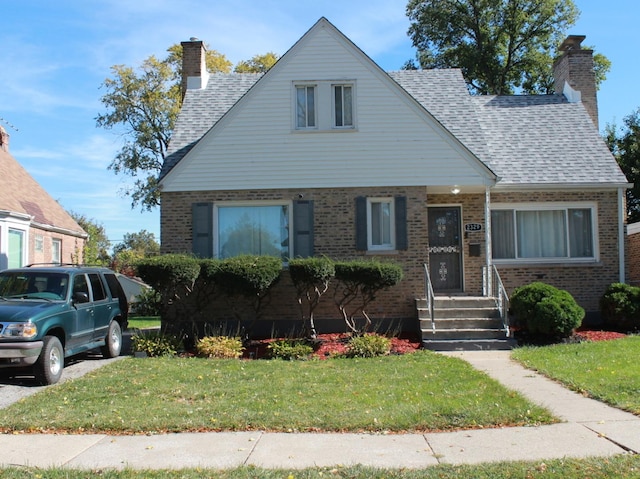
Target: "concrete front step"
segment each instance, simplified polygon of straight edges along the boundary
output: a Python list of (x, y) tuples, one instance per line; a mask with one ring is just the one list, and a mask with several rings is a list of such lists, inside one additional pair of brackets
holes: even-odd
[(478, 328), (468, 329), (462, 329), (458, 328), (450, 329), (436, 329), (435, 333), (430, 329), (422, 329), (422, 336), (423, 340), (446, 340), (489, 339), (507, 339), (506, 331), (502, 329), (482, 329)]
[[(437, 329), (503, 329), (503, 321), (499, 318), (464, 318), (436, 318), (434, 322)], [(420, 318), (420, 328), (423, 330), (431, 329), (431, 319)]]
[[(481, 308), (434, 308), (434, 319), (449, 319), (458, 318), (462, 319), (473, 318), (484, 318), (488, 319), (495, 318), (499, 318), (500, 314), (495, 305), (493, 307)], [(420, 319), (429, 319), (429, 314), (428, 309), (418, 308), (418, 315)]]
[(496, 339), (476, 340), (472, 339), (466, 340), (422, 340), (422, 348), (434, 351), (463, 351), (486, 350), (509, 350), (514, 348), (518, 344), (512, 337), (507, 339)]

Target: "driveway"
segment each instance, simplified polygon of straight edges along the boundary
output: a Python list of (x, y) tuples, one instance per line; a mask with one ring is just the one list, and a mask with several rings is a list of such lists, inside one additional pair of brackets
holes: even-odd
[[(11, 371), (7, 369), (0, 369), (0, 408), (5, 408), (20, 400), (43, 390), (48, 387), (54, 387), (57, 385), (47, 386), (41, 386), (36, 383), (33, 376), (28, 376), (26, 372), (22, 374), (16, 371)], [(131, 333), (127, 331), (123, 335), (123, 347), (120, 357), (109, 359), (104, 359), (100, 353), (95, 351), (81, 354), (72, 358), (68, 358), (65, 362), (65, 366), (61, 380), (57, 384), (73, 379), (81, 377), (90, 372), (120, 359), (130, 354), (131, 346), (130, 338)], [(17, 374), (15, 377), (8, 374)]]

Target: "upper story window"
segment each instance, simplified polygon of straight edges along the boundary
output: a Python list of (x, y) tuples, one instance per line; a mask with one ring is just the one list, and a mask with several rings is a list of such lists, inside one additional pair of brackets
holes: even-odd
[(54, 263), (59, 264), (61, 263), (62, 253), (62, 241), (59, 239), (53, 239), (52, 242), (52, 253), (51, 262)]
[(579, 261), (594, 260), (598, 257), (595, 220), (596, 216), (595, 207), (591, 205), (550, 205), (544, 208), (538, 205), (493, 206), (491, 214), (492, 249), (494, 260), (514, 261)]
[(298, 85), (296, 88), (296, 128), (301, 129), (312, 128), (316, 128), (316, 87), (312, 85)]
[(349, 84), (347, 85), (333, 85), (334, 97), (334, 126), (338, 128), (353, 127), (353, 86)]
[(309, 131), (353, 130), (356, 124), (355, 97), (355, 81), (339, 82), (327, 80), (319, 81), (294, 83), (294, 102), (293, 119), (294, 129)]
[(34, 239), (34, 248), (36, 252), (43, 252), (44, 250), (44, 239), (43, 235), (37, 234), (35, 234)]

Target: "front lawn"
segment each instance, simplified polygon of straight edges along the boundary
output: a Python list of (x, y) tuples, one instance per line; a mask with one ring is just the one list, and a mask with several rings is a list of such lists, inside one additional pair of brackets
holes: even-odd
[(611, 405), (640, 415), (640, 369), (638, 362), (640, 351), (640, 336), (630, 336), (621, 339), (573, 344), (562, 344), (540, 347), (526, 347), (513, 350), (512, 357), (526, 366), (561, 382), (573, 390), (603, 401)]
[(243, 430), (297, 431), (430, 431), (466, 428), (540, 424), (554, 422), (549, 412), (531, 403), (461, 360), (426, 351), (410, 354), (367, 359), (333, 359), (324, 361), (240, 360), (220, 360), (196, 358), (127, 358), (108, 365), (80, 379), (59, 384), (0, 411), (0, 431), (144, 433), (174, 431)]
[[(473, 465), (439, 465), (424, 469), (386, 469), (357, 466), (318, 467), (299, 470), (265, 469), (251, 466), (224, 470), (200, 469), (162, 470), (109, 470), (91, 471), (92, 475), (105, 479), (199, 479), (203, 478), (230, 479), (318, 479), (322, 478), (341, 479), (457, 479), (461, 478), (488, 479), (509, 479), (514, 478), (541, 479), (546, 478), (581, 479), (631, 479), (640, 477), (640, 455), (620, 455), (615, 457), (603, 458), (564, 459), (530, 462), (509, 462)], [(89, 477), (88, 472), (66, 468), (54, 469), (26, 468), (22, 467), (0, 470), (0, 476), (4, 479), (40, 478), (55, 479), (84, 479)]]

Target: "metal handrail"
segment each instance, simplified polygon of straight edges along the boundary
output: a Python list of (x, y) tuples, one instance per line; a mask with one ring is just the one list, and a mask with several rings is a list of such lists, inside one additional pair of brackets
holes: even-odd
[(435, 323), (434, 304), (434, 300), (435, 296), (427, 264), (425, 262), (424, 266), (425, 274), (425, 296), (426, 296), (430, 319), (431, 320), (432, 332), (434, 335), (436, 332)]
[(499, 310), (500, 316), (502, 320), (504, 328), (508, 337), (509, 335), (509, 322), (508, 318), (509, 302), (509, 297), (495, 265), (491, 265), (491, 288), (490, 295), (496, 299), (496, 304)]

